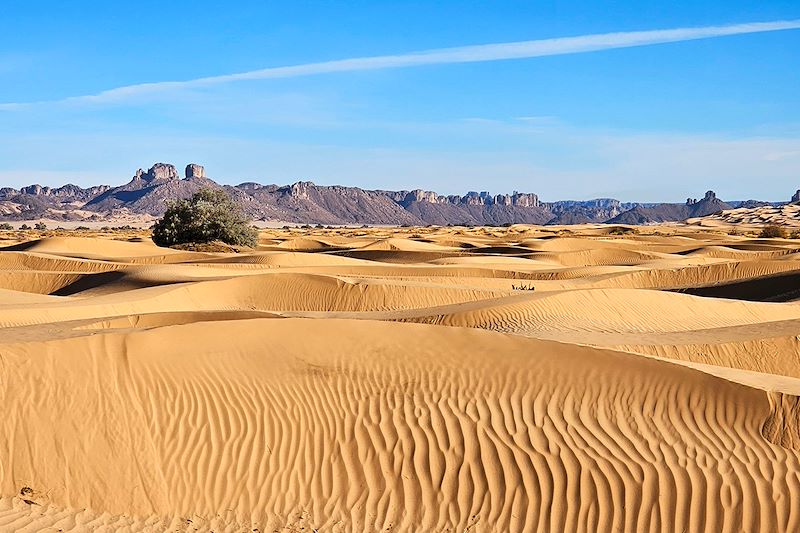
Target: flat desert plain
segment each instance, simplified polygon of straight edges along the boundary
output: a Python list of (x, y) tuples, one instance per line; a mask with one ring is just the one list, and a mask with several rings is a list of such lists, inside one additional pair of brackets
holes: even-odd
[(6, 232), (0, 248), (0, 531), (183, 531), (248, 532), (378, 531), (415, 532), (564, 531), (787, 532), (800, 531), (800, 303), (800, 241), (729, 234), (709, 228), (674, 226), (626, 230), (604, 226), (557, 228), (514, 226), (508, 228), (294, 229), (261, 231), (259, 249), (228, 253), (157, 248), (144, 233), (48, 236)]

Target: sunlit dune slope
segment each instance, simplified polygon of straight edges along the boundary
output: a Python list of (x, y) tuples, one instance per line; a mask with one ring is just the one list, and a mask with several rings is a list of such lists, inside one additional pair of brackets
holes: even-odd
[(0, 254), (0, 531), (470, 531), (798, 531), (800, 521), (800, 304), (793, 297), (800, 274), (800, 241), (764, 239), (677, 225), (613, 231), (607, 226), (548, 228), (517, 225), (507, 228), (363, 228), (264, 230), (258, 248), (237, 253), (188, 252), (155, 247), (143, 234), (18, 239)]

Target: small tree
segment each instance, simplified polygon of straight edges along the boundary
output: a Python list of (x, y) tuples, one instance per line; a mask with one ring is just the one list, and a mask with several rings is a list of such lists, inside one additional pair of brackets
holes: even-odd
[(764, 238), (787, 238), (787, 233), (785, 229), (779, 226), (775, 225), (768, 225), (763, 228), (759, 236), (759, 237)]
[(37, 222), (34, 227), (38, 231), (46, 231), (47, 229), (47, 225), (43, 222)]
[(13, 226), (11, 224), (7, 223), (0, 223), (0, 230), (13, 230)]
[(21, 230), (30, 230), (31, 228), (27, 224), (23, 224), (18, 228)]
[(257, 242), (257, 231), (250, 227), (249, 222), (237, 206), (224, 191), (204, 188), (193, 195), (191, 199), (186, 199), (170, 202), (162, 219), (157, 222), (153, 228), (153, 241), (159, 246), (170, 246), (191, 243), (208, 243), (214, 241), (221, 241), (229, 245), (248, 246), (255, 246)]

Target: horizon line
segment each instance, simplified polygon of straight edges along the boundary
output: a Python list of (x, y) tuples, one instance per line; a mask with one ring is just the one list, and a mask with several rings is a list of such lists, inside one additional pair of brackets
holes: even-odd
[[(487, 194), (493, 198), (499, 195), (535, 195), (540, 203), (579, 202), (587, 202), (601, 200), (613, 200), (625, 204), (659, 205), (663, 204), (682, 205), (687, 201), (649, 201), (625, 199), (613, 196), (598, 196), (581, 199), (577, 198), (566, 198), (550, 200), (541, 200), (539, 193), (531, 191), (518, 191), (493, 193), (489, 191), (468, 190), (458, 194), (443, 194), (434, 190), (417, 187), (411, 188), (390, 189), (386, 188), (367, 188), (356, 185), (347, 185), (340, 183), (323, 184), (314, 182), (312, 178), (301, 179), (288, 183), (264, 183), (252, 181), (245, 181), (237, 183), (231, 183), (215, 180), (206, 176), (208, 180), (221, 187), (229, 187), (236, 188), (246, 184), (254, 184), (264, 187), (274, 186), (280, 188), (285, 188), (301, 183), (307, 183), (316, 187), (338, 187), (359, 189), (368, 192), (402, 192), (411, 193), (417, 191), (434, 193), (439, 197), (445, 197), (455, 196), (463, 198), (473, 193), (481, 195)], [(53, 185), (46, 185), (36, 182), (9, 188), (21, 191), (25, 188), (37, 186), (53, 190), (69, 186), (74, 186), (85, 190), (94, 187), (106, 186), (110, 190), (122, 187), (132, 182), (128, 181), (117, 185), (111, 185), (107, 183), (100, 183), (84, 186), (69, 182), (57, 186)], [(793, 200), (775, 200), (759, 199), (755, 197), (724, 200), (717, 197), (715, 190), (706, 190), (715, 194), (715, 198), (725, 203), (730, 202), (739, 202), (758, 201), (773, 204), (790, 204)], [(172, 163), (157, 162), (153, 165), (164, 164), (178, 168)], [(189, 179), (188, 177), (171, 178), (177, 181), (181, 181)], [(701, 197), (693, 198), (691, 196), (686, 199), (701, 200)], [(799, 188), (796, 192), (800, 192)]]

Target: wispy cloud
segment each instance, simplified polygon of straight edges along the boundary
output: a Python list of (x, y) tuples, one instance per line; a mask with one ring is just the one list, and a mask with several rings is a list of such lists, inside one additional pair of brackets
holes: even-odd
[(19, 109), (44, 103), (110, 103), (132, 99), (136, 97), (173, 90), (204, 87), (241, 81), (296, 77), (333, 73), (373, 70), (431, 65), (494, 61), (571, 54), (719, 37), (733, 35), (796, 29), (800, 29), (800, 19), (727, 25), (599, 34), (570, 37), (436, 49), (403, 54), (353, 58), (270, 68), (238, 73), (198, 78), (190, 80), (153, 82), (124, 86), (89, 95), (75, 96), (44, 102), (0, 103), (0, 110)]

